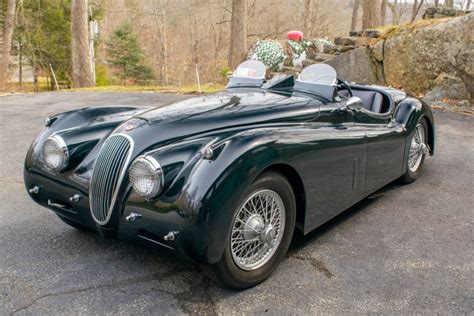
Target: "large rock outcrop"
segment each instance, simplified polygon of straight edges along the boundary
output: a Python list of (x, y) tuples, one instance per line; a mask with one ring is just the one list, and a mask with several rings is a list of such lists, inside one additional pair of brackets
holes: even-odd
[(465, 91), (465, 96), (458, 95), (458, 98), (474, 98), (474, 13), (468, 15), (443, 21), (437, 24), (415, 29), (402, 30), (391, 35), (384, 41), (383, 54), (383, 65), (384, 75), (387, 85), (400, 86), (410, 91), (417, 92), (426, 92), (435, 87), (446, 86), (442, 81), (444, 77), (452, 81), (457, 81), (463, 83), (465, 87), (460, 87), (458, 91)]
[(342, 54), (327, 62), (335, 68), (340, 76), (348, 80), (368, 84), (384, 84), (402, 88), (415, 93), (427, 93), (427, 97), (431, 100), (454, 99), (474, 99), (474, 13), (459, 17), (434, 21), (425, 26), (423, 22), (390, 30), (375, 42), (370, 42), (364, 47), (360, 47)]
[(336, 56), (332, 59), (325, 62), (335, 68), (340, 78), (360, 83), (373, 84), (384, 84), (383, 77), (379, 78), (377, 75), (377, 64), (372, 59), (369, 48), (365, 47), (360, 47), (343, 54)]
[[(249, 53), (249, 57), (261, 60), (274, 70), (297, 74), (304, 67), (321, 61), (334, 67), (341, 78), (359, 83), (388, 85), (405, 89), (410, 92), (426, 94), (427, 100), (432, 101), (447, 99), (461, 100), (474, 99), (474, 12), (460, 17), (426, 20), (384, 30), (367, 30), (356, 32), (350, 32), (350, 36), (336, 38), (334, 43), (326, 39), (298, 42), (288, 41), (275, 52), (265, 48), (273, 41), (261, 41), (256, 43)], [(259, 43), (264, 44), (258, 54), (254, 54)], [(292, 48), (284, 49), (287, 45)], [(272, 63), (276, 57), (280, 58)]]

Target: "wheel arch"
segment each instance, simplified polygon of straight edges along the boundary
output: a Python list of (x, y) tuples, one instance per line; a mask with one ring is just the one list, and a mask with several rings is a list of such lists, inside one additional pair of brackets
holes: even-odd
[(435, 143), (435, 137), (434, 120), (432, 112), (430, 107), (424, 102), (413, 97), (409, 97), (398, 104), (395, 110), (393, 118), (397, 122), (405, 127), (410, 134), (414, 129), (418, 121), (423, 118), (426, 120), (428, 129), (428, 143), (430, 150), (430, 155), (434, 155)]
[(435, 133), (433, 119), (425, 115), (425, 116), (422, 117), (426, 120), (428, 132), (428, 142), (430, 155), (432, 155), (434, 154), (435, 144)]
[(266, 172), (276, 172), (281, 174), (287, 179), (291, 186), (295, 197), (296, 209), (296, 228), (302, 232), (303, 232), (304, 222), (306, 211), (306, 198), (304, 186), (303, 182), (300, 176), (296, 170), (288, 164), (282, 163), (275, 163), (262, 170), (256, 178), (257, 178), (262, 174)]

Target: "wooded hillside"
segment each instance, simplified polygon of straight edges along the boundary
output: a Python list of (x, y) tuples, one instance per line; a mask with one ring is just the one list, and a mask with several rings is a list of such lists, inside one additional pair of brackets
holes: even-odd
[[(305, 38), (331, 38), (347, 35), (349, 31), (399, 24), (419, 19), (427, 6), (443, 5), (465, 9), (471, 7), (471, 0), (440, 1), (434, 0), (408, 1), (404, 0), (162, 0), (0, 0), (2, 10), (0, 16), (3, 43), (2, 48), (2, 58), (0, 64), (0, 90), (8, 77), (10, 82), (34, 82), (37, 90), (40, 81), (44, 79), (52, 90), (58, 81), (60, 87), (133, 84), (148, 85), (174, 85), (193, 84), (199, 81), (203, 83), (222, 83), (233, 67), (246, 57), (247, 49), (258, 39), (284, 39), (289, 30), (303, 30)], [(8, 76), (6, 69), (9, 62), (11, 68)]]

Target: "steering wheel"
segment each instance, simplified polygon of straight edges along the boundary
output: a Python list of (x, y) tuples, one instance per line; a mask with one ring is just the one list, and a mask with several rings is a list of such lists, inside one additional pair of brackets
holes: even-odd
[[(337, 91), (338, 96), (343, 97), (341, 98), (347, 99), (353, 96), (352, 90), (347, 82), (341, 79), (337, 78), (337, 87), (338, 93)], [(348, 96), (340, 94), (339, 91), (340, 90), (347, 90), (348, 92)]]

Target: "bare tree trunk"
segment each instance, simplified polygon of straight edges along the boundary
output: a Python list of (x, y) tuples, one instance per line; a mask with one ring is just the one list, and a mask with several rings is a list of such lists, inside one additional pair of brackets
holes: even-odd
[(235, 69), (236, 66), (245, 59), (247, 52), (247, 0), (233, 0), (232, 3), (231, 31), (230, 41), (230, 46), (228, 60), (228, 64), (231, 69)]
[(452, 0), (445, 0), (445, 6), (448, 7), (454, 7), (454, 1)]
[(71, 5), (71, 45), (72, 67), (72, 79), (74, 87), (86, 87), (95, 86), (95, 82), (94, 82), (89, 42), (88, 21), (89, 23), (88, 12), (88, 0), (72, 0)]
[(412, 13), (410, 21), (412, 23), (414, 22), (423, 4), (424, 0), (420, 0), (419, 4), (418, 1), (419, 0), (415, 0), (413, 4), (412, 11)]
[(394, 0), (393, 3), (388, 3), (388, 5), (392, 15), (392, 24), (394, 25), (398, 25), (400, 17), (397, 10), (398, 2), (398, 0)]
[(381, 4), (380, 15), (380, 24), (381, 26), (385, 25), (387, 4), (387, 0), (382, 0)]
[(14, 23), (16, 4), (16, 0), (8, 0), (6, 13), (3, 28), (3, 44), (2, 59), (0, 63), (0, 91), (6, 90), (6, 86), (9, 78), (8, 69), (10, 58), (13, 31), (14, 29)]
[(436, 8), (439, 4), (439, 0), (434, 0), (434, 5)]
[(471, 4), (471, 0), (468, 0), (466, 4), (465, 10), (470, 10)]
[(314, 0), (305, 0), (304, 5), (304, 18), (303, 16), (304, 22), (303, 33), (304, 37), (309, 38), (311, 38), (312, 28), (312, 22), (313, 8)]
[(363, 0), (363, 9), (362, 28), (365, 29), (369, 29), (378, 26), (378, 22), (377, 5), (378, 0)]
[(155, 2), (153, 2), (154, 15), (155, 19), (157, 34), (159, 39), (160, 47), (160, 61), (161, 65), (160, 66), (159, 75), (160, 85), (168, 85), (168, 53), (166, 35), (166, 13), (165, 8), (161, 0), (160, 0), (159, 5), (160, 3), (160, 12), (158, 12)]
[(351, 26), (350, 30), (353, 31), (355, 31), (357, 23), (357, 20), (360, 3), (360, 0), (355, 0), (354, 3), (352, 14), (351, 22)]

